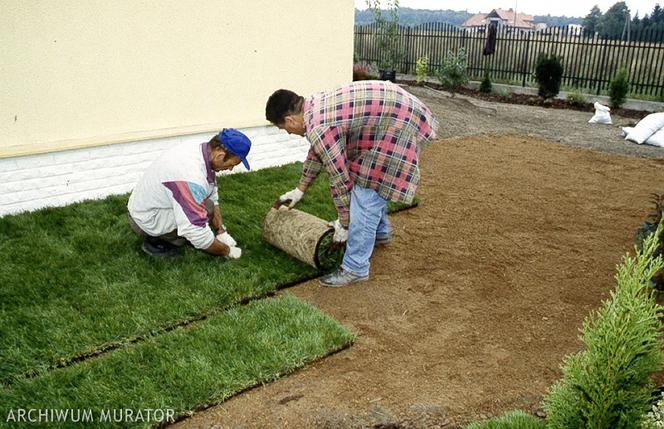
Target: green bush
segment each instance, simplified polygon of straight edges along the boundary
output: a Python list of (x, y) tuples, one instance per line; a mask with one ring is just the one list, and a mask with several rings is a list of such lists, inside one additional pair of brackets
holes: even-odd
[(492, 83), (488, 72), (486, 72), (484, 77), (480, 84), (479, 91), (483, 93), (491, 93), (492, 91)]
[(423, 56), (418, 58), (416, 62), (416, 80), (418, 84), (421, 84), (425, 79), (428, 74), (429, 60), (427, 56)]
[(588, 102), (586, 97), (580, 90), (576, 90), (572, 92), (570, 92), (567, 96), (567, 101), (571, 103), (572, 105), (581, 106), (585, 105)]
[(563, 67), (559, 57), (552, 55), (540, 54), (536, 67), (536, 78), (539, 88), (538, 95), (545, 99), (554, 97), (559, 93), (562, 79)]
[(460, 48), (457, 52), (449, 51), (443, 62), (442, 66), (439, 70), (438, 77), (443, 87), (453, 92), (457, 91), (462, 86), (468, 83), (469, 79), (468, 74), (467, 55), (464, 48)]
[(467, 426), (465, 429), (543, 429), (547, 427), (545, 421), (522, 411), (513, 411), (509, 413), (497, 418), (484, 422), (473, 423)]
[(618, 108), (622, 106), (626, 99), (627, 95), (629, 91), (629, 80), (628, 73), (626, 69), (622, 68), (617, 73), (610, 85), (610, 95), (612, 107)]
[(645, 239), (642, 250), (637, 249), (636, 258), (625, 257), (618, 268), (616, 288), (598, 311), (592, 313), (584, 322), (581, 338), (587, 349), (577, 354), (565, 358), (563, 368), (563, 378), (553, 385), (545, 401), (548, 428), (640, 428), (646, 413), (650, 408), (653, 385), (650, 377), (662, 367), (663, 356), (661, 351), (663, 344), (660, 334), (663, 325), (660, 321), (661, 307), (653, 300), (650, 280), (654, 274), (664, 266), (662, 258), (654, 256), (662, 229), (661, 223), (656, 232)]

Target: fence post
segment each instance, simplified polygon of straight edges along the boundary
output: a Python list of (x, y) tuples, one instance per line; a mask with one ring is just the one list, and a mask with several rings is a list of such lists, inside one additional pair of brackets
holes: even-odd
[(602, 80), (601, 76), (600, 71), (605, 69), (605, 64), (607, 47), (608, 43), (608, 38), (605, 38), (604, 41), (602, 49), (602, 58), (599, 64), (600, 67), (596, 70), (595, 76), (599, 76), (597, 78), (597, 95), (600, 95), (602, 84)]
[(531, 34), (530, 31), (527, 35), (526, 40), (526, 45), (524, 50), (524, 54), (522, 64), (522, 72), (523, 76), (522, 83), (522, 87), (526, 87), (526, 79), (528, 75), (529, 67), (528, 60), (529, 56), (530, 42), (530, 38)]

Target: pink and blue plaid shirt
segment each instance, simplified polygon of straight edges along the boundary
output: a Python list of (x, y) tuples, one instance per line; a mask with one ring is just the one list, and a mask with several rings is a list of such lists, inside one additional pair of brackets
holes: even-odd
[(412, 203), (420, 177), (418, 162), (419, 145), (436, 138), (437, 122), (429, 108), (416, 97), (394, 84), (382, 81), (360, 81), (330, 91), (315, 94), (304, 101), (304, 114), (305, 134), (311, 145), (307, 158), (304, 163), (300, 184), (306, 188), (313, 182), (324, 166), (329, 176), (331, 192), (341, 223), (346, 226), (349, 222), (350, 192), (354, 186), (373, 189), (385, 200)]

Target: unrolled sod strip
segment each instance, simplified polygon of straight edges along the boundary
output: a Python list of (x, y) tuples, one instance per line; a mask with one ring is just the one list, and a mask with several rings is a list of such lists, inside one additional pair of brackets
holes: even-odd
[(263, 240), (301, 261), (306, 263), (319, 270), (331, 270), (340, 265), (343, 254), (343, 248), (334, 246), (332, 240), (334, 229), (325, 221), (313, 215), (294, 209), (288, 209), (284, 207), (278, 208), (272, 207), (265, 217), (262, 236)]

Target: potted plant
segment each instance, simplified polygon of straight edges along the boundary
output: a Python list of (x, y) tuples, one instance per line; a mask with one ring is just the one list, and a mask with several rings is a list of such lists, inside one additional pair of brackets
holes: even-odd
[(380, 0), (366, 0), (368, 7), (372, 10), (378, 29), (378, 35), (377, 42), (379, 54), (378, 63), (380, 80), (389, 80), (393, 82), (396, 80), (396, 69), (403, 59), (404, 55), (399, 43), (399, 0), (387, 0), (387, 14), (390, 16), (386, 18), (384, 11), (381, 8), (381, 4)]

